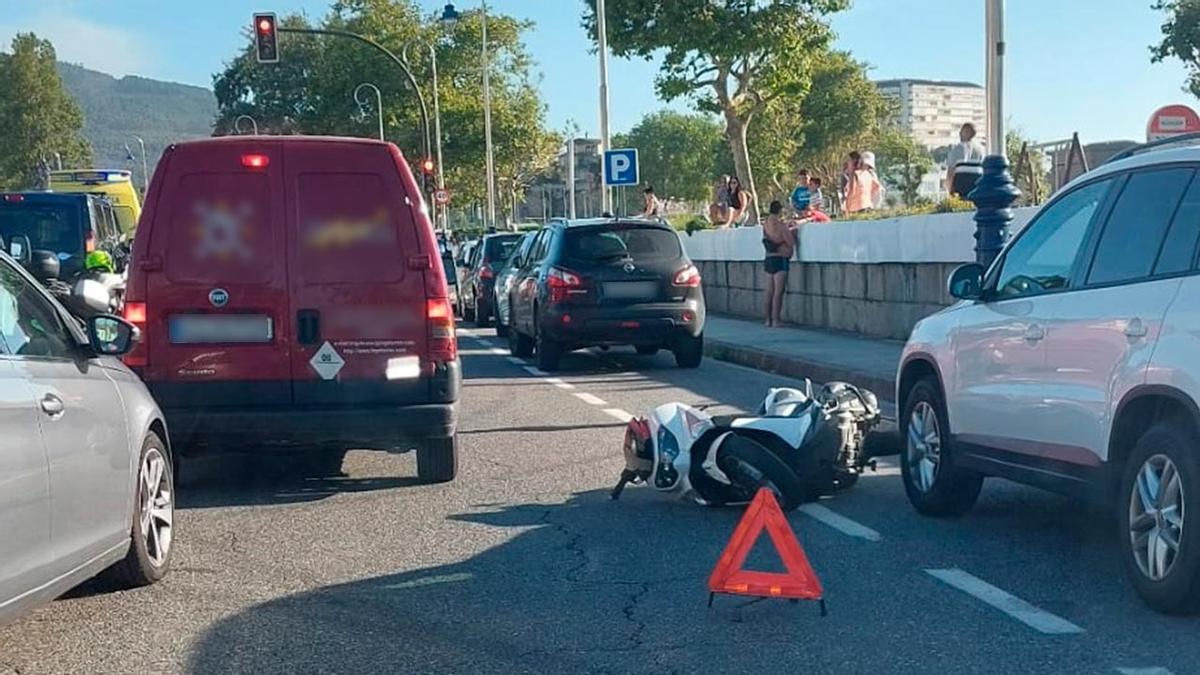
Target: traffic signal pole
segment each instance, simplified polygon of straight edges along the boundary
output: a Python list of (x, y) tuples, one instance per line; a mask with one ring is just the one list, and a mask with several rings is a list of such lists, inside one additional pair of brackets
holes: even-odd
[(411, 71), (399, 57), (377, 42), (362, 35), (347, 31), (331, 29), (295, 28), (278, 27), (276, 32), (283, 33), (324, 35), (352, 38), (371, 46), (385, 55), (401, 69), (417, 96), (420, 110), (422, 123), (423, 157), (432, 157), (431, 149), (432, 145), (429, 126), (429, 116), (424, 97), (418, 84)]

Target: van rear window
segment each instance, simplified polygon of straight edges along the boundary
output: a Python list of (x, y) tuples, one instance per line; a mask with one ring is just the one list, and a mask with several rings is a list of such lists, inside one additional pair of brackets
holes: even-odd
[(269, 183), (266, 175), (247, 173), (193, 173), (182, 176), (177, 187), (178, 193), (171, 219), (166, 250), (168, 277), (176, 281), (243, 283), (268, 283), (273, 280), (276, 261), (274, 223), (271, 212)]
[(401, 203), (387, 191), (380, 175), (371, 173), (320, 173), (304, 173), (298, 177), (297, 201), (297, 219), (298, 235), (295, 247), (298, 258), (298, 271), (305, 283), (318, 284), (392, 282), (402, 279), (405, 259), (397, 228), (403, 221)]
[(29, 237), (32, 248), (48, 250), (58, 254), (60, 258), (83, 255), (84, 241), (82, 212), (77, 203), (50, 203), (28, 200), (21, 202), (0, 204), (0, 239), (7, 243), (15, 235), (24, 235)]

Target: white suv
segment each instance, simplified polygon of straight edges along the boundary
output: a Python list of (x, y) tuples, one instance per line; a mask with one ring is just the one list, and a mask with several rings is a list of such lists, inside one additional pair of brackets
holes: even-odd
[(900, 467), (908, 498), (921, 514), (940, 516), (964, 514), (976, 502), (984, 476), (995, 476), (1101, 501), (1114, 507), (1125, 566), (1138, 593), (1153, 608), (1174, 614), (1200, 608), (1200, 347), (1200, 266), (1196, 263), (1200, 233), (1200, 147), (1149, 150), (1105, 165), (1063, 188), (1007, 246), (988, 271), (973, 263), (960, 267), (950, 278), (950, 292), (960, 302), (917, 323), (905, 348), (897, 377), (897, 401), (906, 442)]

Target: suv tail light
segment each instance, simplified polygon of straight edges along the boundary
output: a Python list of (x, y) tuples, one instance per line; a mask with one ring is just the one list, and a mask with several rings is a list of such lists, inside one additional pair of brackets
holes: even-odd
[(699, 287), (701, 284), (701, 276), (697, 268), (693, 265), (689, 265), (677, 271), (673, 279), (672, 285), (686, 287)]
[(486, 280), (494, 279), (495, 274), (491, 266), (490, 260), (486, 258), (481, 261), (480, 278)]
[(428, 352), (431, 364), (451, 362), (457, 358), (457, 349), (454, 318), (452, 308), (448, 298), (427, 298)]
[(573, 272), (559, 267), (552, 267), (547, 274), (547, 282), (550, 292), (550, 299), (552, 303), (563, 302), (573, 292), (577, 293), (582, 292), (583, 282), (580, 276)]
[(124, 318), (135, 326), (140, 331), (140, 338), (132, 350), (123, 357), (125, 364), (131, 367), (143, 367), (148, 365), (148, 343), (146, 330), (147, 324), (147, 305), (143, 302), (125, 302), (124, 307)]

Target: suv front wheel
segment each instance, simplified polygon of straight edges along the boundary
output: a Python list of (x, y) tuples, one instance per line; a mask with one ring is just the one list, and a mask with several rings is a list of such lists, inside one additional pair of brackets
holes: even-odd
[(1179, 423), (1160, 422), (1144, 432), (1137, 442), (1124, 468), (1117, 506), (1122, 556), (1126, 570), (1137, 592), (1148, 605), (1161, 612), (1174, 614), (1189, 613), (1200, 607), (1200, 524), (1184, 520), (1188, 514), (1200, 514), (1200, 463), (1194, 454), (1197, 438)]
[(956, 467), (949, 441), (950, 432), (940, 387), (932, 377), (921, 380), (910, 390), (902, 419), (905, 442), (900, 461), (902, 478), (909, 501), (920, 514), (931, 516), (957, 516), (968, 512), (976, 501), (982, 487), (983, 475)]

